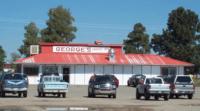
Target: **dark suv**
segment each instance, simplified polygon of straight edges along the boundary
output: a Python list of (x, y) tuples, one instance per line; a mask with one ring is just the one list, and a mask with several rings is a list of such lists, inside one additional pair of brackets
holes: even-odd
[(127, 82), (127, 86), (131, 86), (135, 87), (139, 84), (139, 80), (145, 77), (145, 75), (139, 74), (135, 74), (129, 78)]
[(113, 98), (116, 98), (116, 91), (117, 85), (116, 87), (115, 81), (111, 76), (107, 75), (94, 75), (90, 78), (88, 88), (88, 97), (96, 97), (96, 95), (108, 95), (108, 96), (110, 99), (112, 95)]

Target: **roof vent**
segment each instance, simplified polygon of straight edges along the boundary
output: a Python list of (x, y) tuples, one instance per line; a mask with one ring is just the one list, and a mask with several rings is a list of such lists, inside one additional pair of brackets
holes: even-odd
[(98, 40), (96, 40), (95, 43), (95, 45), (103, 45), (102, 41)]

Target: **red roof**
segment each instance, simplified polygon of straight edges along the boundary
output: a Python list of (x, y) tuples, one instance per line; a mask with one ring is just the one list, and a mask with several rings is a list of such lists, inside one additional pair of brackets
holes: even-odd
[(15, 64), (121, 64), (140, 65), (168, 65), (187, 66), (192, 66), (194, 65), (190, 63), (177, 60), (167, 57), (157, 55), (149, 54), (117, 54), (114, 61), (109, 61), (108, 56), (108, 54), (88, 54), (62, 53), (42, 53), (40, 54), (39, 54), (25, 58), (20, 59), (15, 62)]

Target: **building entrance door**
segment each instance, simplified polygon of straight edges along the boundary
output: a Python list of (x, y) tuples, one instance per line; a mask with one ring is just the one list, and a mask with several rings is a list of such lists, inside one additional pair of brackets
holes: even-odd
[(63, 80), (69, 83), (70, 83), (70, 68), (63, 68)]

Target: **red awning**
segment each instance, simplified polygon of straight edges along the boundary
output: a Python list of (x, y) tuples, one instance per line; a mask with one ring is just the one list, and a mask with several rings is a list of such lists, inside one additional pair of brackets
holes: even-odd
[(115, 60), (113, 61), (109, 61), (108, 56), (107, 54), (87, 54), (63, 53), (43, 53), (39, 54), (25, 58), (20, 59), (15, 62), (15, 64), (121, 64), (140, 65), (168, 65), (187, 66), (192, 66), (194, 65), (190, 63), (177, 60), (167, 57), (157, 55), (149, 54), (132, 54), (116, 55)]

